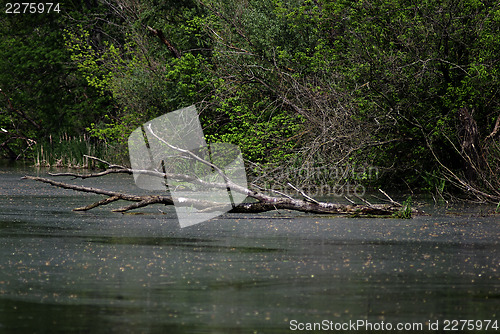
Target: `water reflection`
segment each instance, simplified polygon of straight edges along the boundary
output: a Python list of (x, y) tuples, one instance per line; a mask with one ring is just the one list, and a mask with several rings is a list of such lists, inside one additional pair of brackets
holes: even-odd
[[(362, 319), (391, 322), (426, 322), (438, 319), (498, 319), (500, 289), (498, 267), (500, 258), (498, 217), (433, 215), (419, 217), (412, 220), (351, 219), (287, 213), (271, 213), (259, 215), (227, 215), (204, 224), (179, 229), (172, 212), (162, 215), (151, 209), (143, 215), (124, 215), (108, 212), (109, 208), (77, 214), (70, 209), (91, 202), (93, 197), (18, 179), (23, 172), (11, 170), (0, 172), (0, 333), (62, 332), (67, 333), (289, 333), (291, 320), (302, 322), (320, 322), (325, 319), (337, 322)], [(103, 184), (97, 180), (76, 181), (91, 185), (133, 192), (133, 186), (127, 178), (115, 177)]]

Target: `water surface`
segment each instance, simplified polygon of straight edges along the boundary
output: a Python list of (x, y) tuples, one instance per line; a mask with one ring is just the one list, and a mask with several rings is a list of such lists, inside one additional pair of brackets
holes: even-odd
[[(72, 212), (72, 208), (88, 204), (104, 197), (55, 188), (49, 185), (19, 179), (24, 174), (36, 175), (37, 169), (4, 167), (0, 171), (0, 333), (291, 333), (291, 323), (312, 323), (326, 320), (338, 323), (361, 320), (377, 323), (422, 323), (425, 329), (432, 322), (457, 319), (498, 320), (500, 281), (499, 216), (482, 215), (495, 207), (446, 209), (427, 207), (434, 214), (408, 220), (364, 218), (357, 219), (286, 212), (273, 212), (255, 215), (227, 214), (202, 224), (180, 229), (172, 209), (164, 206), (142, 209), (143, 214), (121, 214), (109, 212), (111, 208), (122, 206), (123, 202), (85, 212)], [(131, 177), (114, 175), (99, 179), (75, 180), (61, 179), (79, 184), (134, 193), (138, 192)]]

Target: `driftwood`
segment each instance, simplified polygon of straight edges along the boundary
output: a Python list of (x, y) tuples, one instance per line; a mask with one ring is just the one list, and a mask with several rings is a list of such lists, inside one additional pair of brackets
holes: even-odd
[[(389, 198), (389, 204), (372, 204), (365, 200), (363, 205), (354, 203), (349, 205), (317, 201), (302, 193), (304, 199), (297, 199), (285, 194), (278, 197), (270, 196), (261, 191), (257, 191), (231, 184), (231, 188), (243, 193), (255, 201), (242, 203), (232, 208), (229, 212), (234, 213), (256, 213), (277, 210), (289, 210), (319, 214), (364, 215), (390, 216), (402, 210), (403, 206), (390, 198), (384, 191), (380, 191)], [(107, 198), (83, 207), (72, 209), (76, 211), (85, 211), (120, 200), (134, 203), (112, 210), (116, 212), (123, 212), (155, 204), (173, 205), (173, 198), (169, 195), (145, 195), (141, 196), (65, 183), (42, 177), (26, 176), (22, 178), (49, 184), (61, 188), (107, 196)], [(117, 173), (132, 174), (137, 171), (121, 166), (115, 166), (102, 172), (91, 174), (63, 173), (49, 174), (54, 177), (63, 176), (69, 176), (83, 179), (95, 177), (101, 177), (105, 175)], [(208, 183), (202, 180), (194, 179), (189, 175), (163, 173), (155, 171), (145, 170), (140, 172), (161, 177), (170, 177), (203, 185), (218, 188), (226, 188), (227, 184)], [(183, 205), (201, 210), (219, 210), (218, 203), (207, 201), (186, 198), (182, 200)]]

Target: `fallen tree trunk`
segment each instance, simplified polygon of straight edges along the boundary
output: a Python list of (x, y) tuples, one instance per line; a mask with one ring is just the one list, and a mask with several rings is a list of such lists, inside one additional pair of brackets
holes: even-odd
[[(234, 207), (228, 212), (233, 213), (257, 213), (278, 210), (290, 210), (310, 213), (325, 214), (356, 215), (365, 215), (390, 216), (402, 210), (403, 206), (389, 198), (391, 202), (390, 204), (371, 204), (365, 201), (366, 205), (356, 204), (347, 205), (327, 202), (319, 202), (309, 198), (305, 200), (292, 198), (288, 196), (274, 197), (258, 192), (245, 189), (249, 197), (254, 198), (256, 202), (242, 203)], [(115, 212), (123, 212), (155, 204), (172, 205), (175, 203), (170, 195), (145, 195), (141, 196), (77, 185), (55, 181), (47, 178), (31, 176), (25, 176), (24, 179), (32, 180), (49, 184), (61, 188), (107, 196), (107, 198), (88, 205), (84, 207), (72, 209), (75, 211), (85, 211), (120, 200), (134, 203), (117, 209), (111, 210)], [(199, 210), (216, 211), (220, 209), (219, 203), (189, 198), (182, 198), (180, 202), (185, 206), (189, 207), (193, 207)], [(84, 178), (97, 177), (111, 173), (131, 173), (130, 169), (125, 168), (94, 174), (80, 175), (72, 173), (51, 174), (54, 176), (70, 176)]]

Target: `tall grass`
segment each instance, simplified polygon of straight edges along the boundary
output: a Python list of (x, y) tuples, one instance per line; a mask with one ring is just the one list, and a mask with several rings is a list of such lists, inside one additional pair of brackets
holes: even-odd
[(94, 160), (86, 158), (85, 155), (97, 157), (115, 164), (126, 164), (126, 158), (123, 152), (123, 148), (119, 149), (108, 144), (85, 135), (81, 136), (70, 136), (63, 134), (57, 140), (49, 136), (49, 140), (41, 141), (35, 145), (33, 156), (34, 162), (34, 166), (39, 167), (55, 167), (78, 168), (96, 168), (98, 163)]

